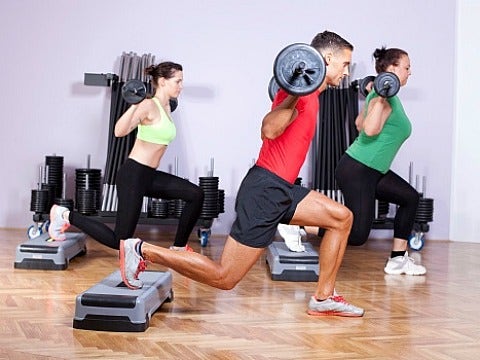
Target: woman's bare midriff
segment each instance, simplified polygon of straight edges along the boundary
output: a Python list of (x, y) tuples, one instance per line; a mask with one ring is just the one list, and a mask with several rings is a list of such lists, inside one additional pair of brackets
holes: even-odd
[(158, 168), (161, 159), (167, 148), (167, 145), (162, 145), (150, 143), (137, 138), (129, 155), (129, 157), (137, 162), (155, 169)]

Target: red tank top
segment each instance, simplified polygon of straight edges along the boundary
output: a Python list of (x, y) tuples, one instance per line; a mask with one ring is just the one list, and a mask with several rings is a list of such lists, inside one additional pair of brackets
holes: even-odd
[[(318, 90), (313, 93), (299, 98), (296, 107), (298, 115), (294, 121), (285, 129), (284, 133), (274, 139), (264, 139), (260, 151), (256, 165), (264, 168), (268, 170), (287, 181), (293, 184), (297, 177), (304, 162), (314, 135), (319, 111)], [(272, 109), (281, 104), (288, 94), (281, 89), (277, 94), (272, 104)]]

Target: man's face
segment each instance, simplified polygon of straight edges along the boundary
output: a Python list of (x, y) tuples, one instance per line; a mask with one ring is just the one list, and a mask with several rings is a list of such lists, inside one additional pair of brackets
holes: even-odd
[(344, 49), (334, 53), (330, 52), (325, 55), (325, 59), (327, 67), (326, 80), (327, 84), (333, 86), (339, 86), (345, 76), (349, 76), (349, 67), (351, 62), (352, 56), (352, 51), (348, 49)]

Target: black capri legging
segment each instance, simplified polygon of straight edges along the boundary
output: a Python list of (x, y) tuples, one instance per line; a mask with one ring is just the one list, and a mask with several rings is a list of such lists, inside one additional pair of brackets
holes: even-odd
[(116, 184), (118, 199), (115, 226), (113, 230), (105, 224), (76, 212), (70, 212), (69, 219), (70, 223), (101, 243), (113, 249), (119, 249), (120, 240), (130, 238), (134, 235), (141, 211), (144, 196), (155, 198), (170, 199), (181, 199), (185, 201), (178, 225), (175, 240), (173, 245), (181, 247), (185, 246), (191, 233), (202, 210), (204, 195), (203, 190), (198, 186), (184, 179), (152, 168), (139, 163), (131, 159), (127, 159), (117, 172)]
[(344, 154), (338, 163), (335, 174), (336, 180), (345, 200), (345, 204), (353, 213), (354, 219), (348, 243), (357, 246), (363, 245), (367, 240), (375, 217), (375, 199), (381, 200), (398, 205), (394, 221), (394, 237), (407, 240), (412, 230), (419, 200), (419, 194), (410, 184), (390, 170), (385, 174), (368, 167), (352, 158), (348, 154)]

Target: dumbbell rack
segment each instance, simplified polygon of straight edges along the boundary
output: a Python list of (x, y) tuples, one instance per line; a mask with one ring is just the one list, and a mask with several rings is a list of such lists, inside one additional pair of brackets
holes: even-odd
[[(114, 129), (117, 119), (126, 111), (129, 106), (122, 97), (121, 89), (126, 82), (133, 79), (137, 79), (144, 82), (147, 92), (151, 92), (151, 86), (144, 72), (145, 68), (153, 64), (155, 59), (155, 55), (147, 54), (140, 56), (133, 52), (127, 53), (123, 52), (120, 59), (120, 75), (112, 74), (90, 74), (85, 73), (84, 84), (87, 85), (111, 87), (111, 103), (107, 155), (103, 185), (103, 199), (98, 213), (92, 216), (105, 223), (114, 223), (116, 216), (116, 174), (119, 168), (127, 158), (130, 151), (135, 141), (136, 135), (135, 131), (122, 138), (114, 137)], [(144, 206), (137, 224), (154, 225), (178, 225), (178, 217), (153, 217), (149, 215), (148, 206), (149, 199), (145, 199)], [(205, 246), (211, 233), (210, 229), (214, 220), (222, 210), (214, 214), (202, 214), (197, 222), (199, 239), (202, 246)], [(213, 168), (208, 175), (213, 177)], [(218, 205), (222, 208), (222, 204)]]

